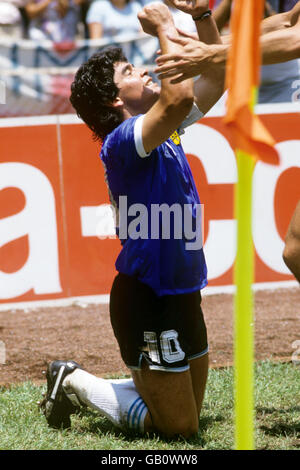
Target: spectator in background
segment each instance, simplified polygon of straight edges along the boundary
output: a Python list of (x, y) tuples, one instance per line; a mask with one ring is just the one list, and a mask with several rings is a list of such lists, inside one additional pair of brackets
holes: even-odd
[(91, 4), (87, 14), (86, 21), (88, 25), (90, 39), (108, 38), (112, 39), (116, 36), (121, 37), (137, 33), (141, 31), (141, 27), (137, 17), (138, 13), (142, 8), (142, 4), (140, 2), (133, 0), (94, 0)]
[(29, 18), (29, 25), (28, 32), (29, 38), (37, 41), (41, 40), (48, 39), (57, 43), (74, 41), (76, 37), (80, 20), (80, 5), (86, 0), (28, 0), (26, 7), (26, 12)]
[[(262, 67), (261, 76), (261, 85), (259, 91), (258, 102), (260, 103), (291, 102), (295, 91), (295, 87), (300, 78), (300, 63), (299, 59), (294, 60), (278, 64), (270, 65), (266, 65)], [(298, 0), (269, 0), (268, 2), (274, 13), (282, 13), (291, 10), (298, 2)]]
[(82, 27), (82, 34), (83, 38), (88, 39), (89, 39), (89, 33), (88, 26), (86, 21), (87, 13), (91, 3), (92, 3), (92, 0), (86, 0), (83, 2), (81, 2), (80, 7), (80, 20)]
[(26, 0), (0, 0), (0, 37), (11, 37), (9, 38), (19, 39), (23, 37), (24, 33), (23, 23), (21, 11), (25, 4)]

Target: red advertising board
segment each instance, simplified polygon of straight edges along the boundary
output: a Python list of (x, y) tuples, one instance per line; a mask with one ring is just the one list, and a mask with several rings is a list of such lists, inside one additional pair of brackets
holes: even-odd
[[(0, 128), (0, 137), (2, 145), (0, 165), (0, 303), (101, 295), (108, 294), (115, 274), (114, 264), (120, 249), (120, 243), (114, 235), (103, 236), (99, 222), (107, 212), (109, 200), (102, 164), (99, 158), (99, 145), (93, 141), (90, 130), (73, 115), (18, 119), (3, 119)], [(300, 121), (299, 104), (293, 105), (259, 107), (262, 120), (275, 138), (280, 156), (280, 166), (276, 167), (258, 162), (255, 169), (253, 184), (253, 238), (255, 249), (255, 284), (294, 280), (282, 260), (283, 240), (292, 214), (300, 195)], [(188, 157), (204, 209), (204, 248), (208, 266), (209, 286), (227, 286), (233, 284), (233, 268), (236, 252), (235, 236), (236, 222), (234, 218), (234, 187), (236, 180), (236, 165), (234, 153), (228, 142), (228, 136), (220, 115), (205, 118), (188, 128), (181, 141)]]

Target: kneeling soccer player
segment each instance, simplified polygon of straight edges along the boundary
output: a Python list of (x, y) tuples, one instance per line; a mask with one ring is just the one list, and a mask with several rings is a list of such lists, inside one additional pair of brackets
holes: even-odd
[[(194, 231), (197, 224), (197, 210), (200, 202), (190, 168), (180, 142), (180, 135), (184, 127), (198, 120), (222, 96), (224, 84), (224, 69), (210, 70), (196, 81), (188, 80), (175, 84), (165, 78), (160, 85), (153, 82), (146, 69), (133, 67), (118, 47), (109, 47), (91, 57), (78, 71), (72, 86), (71, 101), (78, 114), (103, 143), (100, 156), (105, 167), (111, 202), (119, 211), (118, 234), (122, 244), (122, 249), (116, 263), (118, 274), (113, 284), (110, 299), (111, 322), (124, 361), (131, 371), (132, 379), (107, 380), (96, 377), (83, 370), (75, 361), (55, 361), (48, 365), (47, 376), (48, 392), (41, 406), (51, 427), (70, 426), (70, 415), (82, 404), (93, 407), (123, 430), (133, 429), (142, 433), (156, 432), (168, 437), (180, 435), (187, 438), (197, 433), (200, 412), (204, 395), (208, 369), (208, 349), (206, 329), (201, 308), (201, 290), (207, 283), (207, 271), (201, 243), (187, 235), (183, 214), (187, 208), (189, 222)], [(167, 34), (178, 35), (169, 9), (164, 3), (153, 3), (145, 7), (138, 16), (145, 32), (158, 37), (162, 54), (178, 52), (181, 47), (168, 39)], [(209, 35), (219, 41), (218, 32), (208, 10), (208, 1), (199, 0), (194, 15)], [(170, 229), (170, 236), (163, 236), (165, 219), (159, 219), (163, 226), (157, 227), (152, 218), (154, 209), (162, 206), (183, 209), (173, 213), (174, 227)], [(131, 215), (135, 204), (146, 209), (137, 222)], [(126, 197), (127, 214), (122, 214), (121, 197)], [(127, 220), (128, 235), (122, 226), (122, 218)], [(151, 234), (145, 235), (145, 228), (151, 229)], [(139, 227), (141, 237), (135, 236)]]

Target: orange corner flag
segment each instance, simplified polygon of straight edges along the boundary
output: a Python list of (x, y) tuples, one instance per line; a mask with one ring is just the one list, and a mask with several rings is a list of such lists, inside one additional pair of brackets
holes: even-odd
[(279, 164), (279, 155), (274, 147), (275, 141), (258, 117), (254, 113), (254, 101), (259, 83), (261, 57), (259, 40), (260, 34), (260, 24), (263, 16), (264, 0), (235, 0), (231, 22), (232, 44), (229, 54), (227, 65), (226, 86), (228, 90), (227, 111), (224, 121), (231, 132), (231, 143), (234, 149), (243, 151), (248, 154), (267, 163), (274, 164)]

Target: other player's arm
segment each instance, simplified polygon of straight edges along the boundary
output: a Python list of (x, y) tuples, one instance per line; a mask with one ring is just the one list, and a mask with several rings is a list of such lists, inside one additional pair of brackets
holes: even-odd
[(233, 0), (223, 0), (215, 9), (213, 13), (213, 16), (216, 22), (216, 23), (219, 30), (220, 32), (224, 26), (229, 22), (231, 13), (232, 1)]
[(294, 13), (290, 12), (289, 19), (286, 23), (286, 26), (270, 32), (262, 36), (261, 39), (262, 61), (264, 65), (279, 63), (295, 59), (300, 58), (300, 1), (294, 8)]
[[(261, 37), (260, 41), (262, 56), (262, 64), (265, 65), (279, 63), (295, 59), (300, 58), (300, 0), (290, 11), (270, 16), (262, 21), (261, 26)], [(226, 60), (229, 47), (230, 47), (230, 40), (226, 39), (227, 45), (223, 51), (219, 51), (218, 61)]]
[[(225, 65), (217, 67), (208, 67), (204, 70), (199, 78), (194, 82), (194, 92), (197, 104), (199, 108), (204, 114), (208, 112), (221, 97), (224, 93), (225, 79)], [(195, 22), (199, 39), (203, 43), (214, 45), (221, 45), (222, 42), (217, 25), (213, 16), (208, 16), (204, 19), (196, 19)], [(201, 18), (201, 14), (206, 13), (208, 6), (208, 1), (200, 0), (196, 0), (194, 8), (188, 7), (190, 8), (189, 13), (195, 18)], [(185, 2), (188, 6), (189, 4), (188, 0)], [(175, 4), (178, 0), (174, 0)]]
[[(171, 77), (181, 74), (182, 81), (187, 77), (196, 76), (204, 72), (208, 68), (213, 68), (224, 67), (226, 63), (230, 46), (230, 36), (228, 36), (222, 44), (206, 44), (195, 40), (195, 38), (189, 37), (187, 40), (182, 53), (175, 56), (169, 55), (157, 57), (157, 62), (158, 66), (155, 70), (161, 79), (166, 76)], [(284, 62), (294, 59), (300, 58), (300, 0), (291, 11), (284, 14), (278, 14), (266, 19), (262, 23), (261, 49), (262, 55), (262, 62), (264, 65)]]
[[(143, 145), (147, 154), (167, 140), (170, 136), (180, 125), (183, 120), (189, 113), (194, 102), (193, 87), (193, 80), (189, 80), (175, 85), (171, 84), (170, 79), (162, 79), (160, 96), (158, 100), (145, 115), (143, 119), (142, 134)], [(178, 37), (178, 33), (174, 24), (173, 18), (167, 6), (162, 3), (155, 2), (148, 5), (138, 14), (143, 30), (147, 33), (158, 37), (162, 54), (181, 52), (181, 47), (167, 38), (168, 32), (173, 36)]]
[(284, 250), (283, 255), (284, 262), (294, 275), (300, 284), (300, 200), (299, 202), (290, 223), (286, 237)]
[[(188, 57), (192, 58), (195, 51), (195, 47), (205, 45), (222, 46), (222, 41), (216, 23), (213, 16), (209, 15), (209, 0), (195, 0), (193, 3), (188, 0), (170, 0), (173, 5), (180, 10), (192, 16), (196, 25), (198, 38), (200, 42), (190, 35), (182, 33), (186, 38), (172, 38), (174, 42), (184, 46), (184, 57)], [(200, 110), (203, 114), (207, 113), (211, 108), (220, 98), (224, 92), (225, 68), (223, 65), (216, 67), (207, 66), (201, 70), (201, 75), (194, 83), (194, 90), (195, 100)], [(183, 76), (179, 73), (172, 83), (177, 83), (184, 79), (194, 76), (192, 74), (189, 75), (185, 74)], [(176, 58), (174, 58), (175, 66), (177, 66)]]
[(300, 0), (292, 9), (286, 12), (281, 13), (269, 16), (262, 21), (261, 26), (261, 34), (263, 35), (272, 32), (288, 28), (294, 26), (297, 22), (300, 12)]

